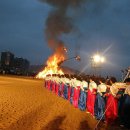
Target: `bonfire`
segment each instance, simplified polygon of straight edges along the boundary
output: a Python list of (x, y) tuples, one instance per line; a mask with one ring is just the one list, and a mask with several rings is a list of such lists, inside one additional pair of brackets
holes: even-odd
[(60, 65), (65, 59), (64, 55), (59, 54), (61, 55), (57, 54), (53, 54), (53, 55), (49, 57), (47, 61), (47, 65), (44, 69), (44, 70), (38, 73), (36, 77), (37, 78), (45, 78), (47, 74), (48, 75), (51, 74), (49, 75), (56, 74), (64, 74), (63, 70), (60, 68)]

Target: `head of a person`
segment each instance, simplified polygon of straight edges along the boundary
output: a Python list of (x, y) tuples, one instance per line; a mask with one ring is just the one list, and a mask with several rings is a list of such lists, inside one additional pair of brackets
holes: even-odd
[(115, 77), (111, 77), (110, 80), (111, 85), (112, 84), (118, 81), (116, 79)]
[(125, 81), (126, 84), (129, 85), (130, 85), (130, 78), (127, 78)]
[(105, 83), (105, 78), (100, 78), (99, 81), (99, 83)]
[(89, 80), (89, 82), (93, 82), (94, 81), (94, 77), (90, 77)]

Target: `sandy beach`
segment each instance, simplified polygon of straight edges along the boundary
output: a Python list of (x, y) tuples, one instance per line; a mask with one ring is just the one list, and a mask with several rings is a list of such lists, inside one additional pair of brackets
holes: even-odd
[[(63, 99), (63, 98), (59, 97), (52, 92), (48, 90), (44, 87), (44, 80), (33, 79), (29, 78), (23, 78), (4, 76), (0, 76), (0, 130), (94, 130), (95, 127), (97, 122), (90, 114), (88, 114), (84, 111), (80, 111), (79, 109), (75, 108), (71, 105), (69, 101)], [(102, 123), (101, 123), (98, 128), (100, 130), (120, 130), (122, 129), (117, 126), (107, 126), (106, 124)]]

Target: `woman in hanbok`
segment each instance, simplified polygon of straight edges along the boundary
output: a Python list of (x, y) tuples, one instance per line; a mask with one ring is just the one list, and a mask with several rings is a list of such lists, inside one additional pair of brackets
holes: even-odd
[(45, 88), (47, 88), (47, 76), (44, 78), (45, 82)]
[(61, 92), (61, 97), (64, 98), (64, 86), (65, 84), (64, 75), (61, 75), (61, 86), (60, 84)]
[(52, 92), (56, 93), (55, 92), (56, 80), (56, 76), (54, 76), (53, 79), (52, 88)]
[(51, 78), (49, 78), (48, 85), (48, 90), (50, 90), (51, 86)]
[(83, 111), (86, 110), (86, 103), (87, 95), (88, 83), (89, 82), (85, 81), (85, 79), (81, 81), (81, 86), (79, 99), (78, 104), (79, 109)]
[(60, 75), (59, 77), (59, 83), (58, 92), (58, 96), (61, 96), (62, 88), (62, 79)]
[(68, 92), (69, 80), (67, 76), (64, 78), (64, 98), (67, 99), (68, 99)]
[(90, 78), (89, 88), (88, 89), (87, 102), (87, 112), (91, 113), (94, 117), (94, 109), (95, 101), (96, 97), (97, 85), (93, 80), (94, 79)]
[(97, 93), (95, 103), (94, 109), (95, 111), (95, 115), (96, 119), (101, 120), (101, 119), (104, 120), (105, 118), (104, 114), (105, 110), (105, 99), (104, 94), (106, 93), (106, 89), (107, 87), (105, 83), (105, 79), (104, 78), (100, 78), (99, 81), (100, 84), (98, 85), (97, 89)]
[(115, 78), (111, 78), (110, 81), (111, 85), (110, 88), (110, 92), (104, 95), (108, 96), (107, 97), (106, 105), (106, 109), (105, 118), (107, 123), (112, 123), (117, 119), (118, 115), (118, 100), (116, 96), (118, 92), (118, 87), (114, 84), (116, 81), (116, 79)]
[(52, 91), (52, 87), (53, 81), (53, 76), (51, 76), (50, 83), (50, 91)]
[(118, 115), (120, 123), (122, 124), (122, 118), (123, 110), (122, 112), (123, 108), (124, 98), (124, 94), (126, 87), (126, 83), (120, 82), (116, 82), (115, 85), (117, 86), (118, 90), (118, 92), (116, 96), (118, 100)]
[(71, 92), (71, 77), (69, 77), (68, 80), (69, 80), (68, 89), (68, 99), (70, 102)]
[(56, 81), (55, 79), (56, 82), (55, 87), (55, 91), (56, 95), (58, 95), (59, 85), (60, 80), (58, 76), (56, 76)]
[(76, 82), (76, 78), (72, 78), (71, 80), (70, 87), (71, 87), (70, 94), (70, 103), (73, 104), (73, 100), (74, 92), (74, 85), (75, 87), (74, 83)]
[(45, 81), (45, 86), (48, 90), (48, 88), (49, 76), (47, 75), (46, 74)]
[(75, 108), (78, 108), (78, 103), (80, 91), (81, 81), (77, 79), (75, 82), (75, 85), (73, 99), (73, 104)]
[(122, 125), (123, 125), (129, 129), (130, 129), (130, 78), (127, 78), (125, 81), (127, 86), (126, 87), (124, 95), (124, 99), (122, 113), (123, 114), (122, 117)]

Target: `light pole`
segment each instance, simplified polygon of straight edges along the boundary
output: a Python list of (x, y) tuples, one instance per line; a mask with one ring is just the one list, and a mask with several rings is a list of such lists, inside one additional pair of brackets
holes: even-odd
[(79, 55), (72, 57), (59, 62), (58, 64), (59, 66), (64, 62), (72, 59), (76, 59), (78, 61), (82, 60), (81, 59)]
[(97, 75), (97, 70), (100, 70), (102, 68), (102, 64), (105, 62), (105, 59), (102, 55), (96, 54), (95, 55), (91, 57), (91, 67), (94, 71), (94, 75)]

